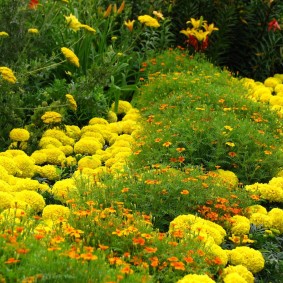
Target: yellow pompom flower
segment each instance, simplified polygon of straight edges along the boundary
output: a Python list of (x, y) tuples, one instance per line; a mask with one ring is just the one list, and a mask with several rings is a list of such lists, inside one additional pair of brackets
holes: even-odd
[(63, 202), (64, 202), (78, 193), (78, 190), (73, 179), (65, 179), (63, 180), (58, 181), (53, 185), (52, 190), (52, 192), (55, 198)]
[(6, 67), (0, 67), (0, 74), (1, 74), (3, 79), (9, 82), (15, 84), (17, 80), (12, 70)]
[(268, 215), (270, 219), (271, 223), (271, 228), (272, 228), (276, 229), (280, 231), (280, 233), (283, 233), (283, 210), (279, 208), (274, 208), (268, 212)]
[(38, 34), (39, 33), (38, 29), (34, 28), (30, 28), (29, 30), (28, 28), (28, 33), (34, 34)]
[(84, 154), (91, 155), (95, 154), (98, 149), (102, 149), (102, 145), (99, 141), (90, 139), (88, 138), (81, 138), (74, 146), (74, 152), (77, 154)]
[(233, 265), (242, 265), (244, 266), (250, 271), (254, 274), (262, 270), (264, 267), (265, 262), (263, 256), (260, 251), (254, 249), (249, 247), (243, 246), (234, 249), (228, 252), (229, 260), (229, 262)]
[(35, 164), (34, 159), (29, 156), (25, 155), (17, 155), (19, 156), (15, 156), (13, 159), (17, 167), (19, 168), (20, 172), (18, 175), (18, 177), (25, 178), (30, 178), (34, 176), (35, 168)]
[(17, 175), (21, 174), (21, 172), (14, 161), (12, 157), (2, 156), (0, 156), (0, 165), (3, 166), (8, 173), (10, 175), (17, 176)]
[(30, 137), (30, 133), (25, 129), (21, 128), (15, 128), (11, 130), (9, 134), (10, 139), (16, 141), (22, 142), (24, 141), (28, 141)]
[(250, 217), (250, 223), (251, 223), (257, 226), (263, 226), (265, 228), (270, 228), (271, 226), (271, 221), (272, 223), (270, 216), (266, 214), (258, 213), (253, 213)]
[(71, 110), (76, 111), (77, 109), (77, 104), (74, 98), (71, 94), (66, 94), (65, 97), (66, 97), (68, 102), (71, 109)]
[(244, 235), (249, 234), (250, 228), (250, 223), (249, 219), (243, 216), (238, 215), (234, 215), (230, 220), (231, 220), (231, 233), (235, 235)]
[(79, 59), (73, 51), (65, 47), (63, 47), (62, 46), (61, 51), (65, 57), (68, 62), (69, 62), (78, 68), (80, 67), (79, 60)]
[(79, 127), (75, 125), (66, 125), (65, 127), (66, 131), (66, 135), (71, 138), (75, 140), (78, 140), (79, 139), (81, 135), (81, 131)]
[(78, 169), (89, 168), (94, 169), (100, 166), (101, 166), (101, 161), (97, 157), (91, 156), (86, 156), (84, 157), (78, 161)]
[[(128, 111), (132, 109), (132, 105), (127, 101), (120, 100), (119, 99), (118, 104), (117, 114), (126, 114)], [(114, 111), (115, 107), (115, 103), (113, 102), (111, 106), (111, 110)]]
[(235, 272), (234, 273), (230, 273), (223, 278), (223, 282), (226, 283), (236, 283), (234, 282), (241, 283), (247, 283), (247, 281), (239, 274)]
[(283, 82), (278, 78), (270, 77), (268, 78), (264, 81), (264, 85), (267, 87), (270, 87), (275, 88), (276, 86), (277, 85)]
[(28, 190), (25, 190), (15, 193), (15, 198), (20, 200), (24, 201), (29, 204), (33, 212), (37, 213), (42, 211), (45, 206), (45, 203), (44, 198), (40, 194), (35, 191)]
[(176, 282), (179, 283), (215, 283), (215, 281), (211, 279), (208, 275), (204, 274), (206, 275), (191, 274), (188, 274), (181, 279)]
[(1, 33), (0, 31), (0, 37), (7, 37), (10, 35), (6, 32), (2, 31)]
[[(223, 271), (222, 275), (224, 278), (228, 275), (231, 274), (236, 273), (240, 275), (241, 275), (241, 277), (245, 279), (247, 283), (254, 283), (254, 277), (253, 275), (245, 266), (241, 265), (231, 266), (231, 265), (223, 269)], [(235, 282), (239, 282), (237, 281), (233, 281), (233, 283)]]
[(0, 191), (0, 211), (2, 211), (3, 210), (11, 207), (11, 203), (12, 203), (14, 199), (13, 195), (7, 192), (4, 192)]
[(16, 183), (12, 186), (13, 191), (20, 192), (18, 191), (29, 190), (36, 191), (40, 188), (40, 184), (37, 180), (33, 180), (29, 178), (17, 178), (15, 179)]
[(41, 118), (43, 122), (43, 123), (48, 124), (54, 124), (61, 123), (62, 119), (62, 117), (60, 113), (52, 111), (49, 111), (45, 112), (45, 114), (41, 116)]
[(140, 23), (147, 25), (145, 26), (157, 28), (161, 26), (160, 25), (156, 19), (148, 15), (142, 15), (138, 17), (139, 22), (142, 22)]
[(68, 219), (70, 214), (70, 210), (69, 208), (62, 205), (47, 205), (43, 210), (42, 214), (42, 218), (45, 219), (50, 219), (54, 221), (56, 221), (62, 219)]
[(93, 125), (97, 124), (108, 125), (109, 123), (108, 121), (102, 118), (98, 117), (96, 117), (92, 118), (89, 122), (89, 125)]
[(50, 145), (55, 146), (53, 147), (57, 148), (61, 146), (62, 146), (62, 144), (59, 140), (54, 137), (46, 136), (47, 137), (42, 137), (39, 142), (38, 146), (43, 149), (46, 148), (50, 148)]
[(107, 115), (107, 119), (109, 123), (113, 123), (118, 121), (118, 118), (115, 112), (113, 111), (109, 111)]
[(46, 149), (43, 149), (40, 151), (46, 155), (46, 163), (55, 165), (59, 165), (61, 164), (64, 159), (65, 161), (66, 156), (65, 155), (60, 149), (56, 148), (50, 148)]
[(34, 159), (36, 165), (40, 165), (46, 163), (47, 161), (47, 155), (41, 150), (37, 150), (35, 151), (31, 154), (31, 158), (33, 158), (33, 161)]
[(58, 180), (60, 178), (61, 172), (61, 171), (57, 166), (48, 164), (41, 167), (38, 167), (37, 173), (42, 177), (52, 181), (54, 180)]

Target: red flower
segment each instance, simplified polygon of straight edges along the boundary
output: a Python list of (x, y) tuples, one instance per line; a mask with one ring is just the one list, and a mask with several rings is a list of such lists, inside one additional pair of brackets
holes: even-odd
[(36, 9), (39, 3), (39, 1), (37, 0), (30, 0), (29, 5), (28, 4), (29, 9)]
[(268, 23), (268, 31), (273, 30), (273, 31), (280, 30), (281, 30), (281, 28), (279, 24), (276, 19), (274, 19)]

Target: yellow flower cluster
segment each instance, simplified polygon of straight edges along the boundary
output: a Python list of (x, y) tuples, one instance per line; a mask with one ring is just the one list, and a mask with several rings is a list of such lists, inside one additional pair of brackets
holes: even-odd
[(67, 102), (68, 100), (71, 110), (76, 111), (77, 109), (77, 104), (74, 98), (71, 94), (66, 94)]
[(43, 123), (48, 124), (57, 124), (62, 122), (62, 117), (60, 113), (53, 111), (48, 111), (46, 112), (41, 117), (41, 121), (42, 119)]
[(30, 28), (29, 30), (28, 28), (28, 33), (33, 34), (38, 34), (39, 33), (38, 29), (34, 28)]
[(62, 205), (49, 205), (45, 206), (42, 212), (42, 218), (45, 219), (50, 219), (54, 221), (56, 221), (60, 219), (68, 219), (70, 214), (70, 210), (69, 208)]
[(251, 100), (268, 104), (272, 110), (276, 111), (276, 112), (281, 119), (283, 116), (283, 74), (275, 74), (274, 76), (266, 79), (263, 83), (246, 78), (242, 79), (243, 85), (247, 88), (249, 96)]
[(65, 57), (68, 62), (72, 64), (78, 68), (80, 67), (79, 59), (73, 51), (65, 47), (63, 47), (62, 46), (61, 51)]
[(229, 274), (230, 276), (227, 282), (240, 282), (236, 280), (232, 281), (231, 280), (230, 278), (232, 278), (231, 274), (235, 274), (235, 273), (242, 277), (245, 281), (247, 283), (254, 283), (254, 277), (253, 275), (245, 266), (241, 265), (238, 265), (234, 266), (229, 266), (223, 269), (222, 277), (224, 278), (224, 282), (226, 282), (225, 279)]
[(75, 196), (78, 192), (74, 179), (65, 179), (63, 180), (58, 181), (53, 185), (52, 189), (52, 193), (56, 199), (60, 200), (61, 202), (65, 202), (70, 198)]
[(244, 216), (238, 215), (236, 215), (231, 218), (231, 233), (234, 235), (240, 236), (241, 235), (245, 235), (249, 234), (250, 228), (250, 224), (251, 224), (249, 219)]
[(241, 265), (245, 266), (248, 270), (254, 274), (262, 270), (264, 267), (265, 262), (263, 256), (260, 251), (254, 249), (246, 246), (240, 246), (242, 247), (237, 247), (231, 251), (227, 251), (229, 259), (229, 262), (233, 265)]
[(179, 283), (214, 283), (216, 282), (207, 275), (205, 273), (204, 275), (192, 274), (188, 274), (181, 279), (176, 282)]
[(25, 129), (21, 128), (15, 128), (11, 130), (9, 134), (10, 139), (14, 141), (20, 141), (18, 142), (28, 141), (30, 137), (30, 133)]
[(22, 191), (14, 193), (16, 201), (17, 200), (24, 201), (30, 205), (32, 211), (35, 213), (41, 212), (45, 206), (45, 202), (44, 198), (40, 194), (35, 191), (27, 190), (22, 190)]
[(0, 37), (7, 37), (10, 35), (6, 32), (2, 31), (0, 33)]
[(140, 23), (147, 25), (145, 26), (157, 28), (161, 26), (160, 25), (156, 19), (148, 15), (142, 15), (138, 17), (139, 22), (142, 22)]
[(3, 79), (13, 84), (16, 83), (17, 80), (13, 72), (10, 68), (4, 67), (0, 67), (0, 74), (1, 74)]

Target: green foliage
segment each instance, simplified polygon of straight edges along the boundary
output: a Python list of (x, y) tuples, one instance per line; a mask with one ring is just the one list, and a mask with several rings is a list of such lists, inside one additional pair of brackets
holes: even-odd
[[(267, 106), (252, 101), (247, 99), (246, 90), (239, 81), (230, 77), (229, 73), (220, 71), (211, 65), (200, 60), (191, 60), (174, 53), (167, 52), (154, 61), (154, 73), (159, 65), (161, 74), (151, 84), (141, 89), (141, 93), (135, 96), (134, 102), (136, 106), (144, 110), (143, 115), (148, 121), (149, 126), (145, 125), (146, 144), (139, 155), (140, 163), (144, 165), (159, 163), (167, 164), (174, 167), (178, 167), (178, 158), (182, 156), (187, 164), (202, 166), (207, 170), (214, 170), (217, 165), (222, 169), (233, 171), (242, 183), (266, 182), (276, 175), (282, 165), (282, 154), (279, 149), (281, 145), (279, 133), (282, 125), (275, 113), (271, 112)], [(162, 74), (162, 65), (165, 65), (165, 73), (168, 69), (166, 60), (171, 56), (188, 60), (190, 65), (185, 73)], [(178, 153), (177, 148), (185, 148), (184, 152)], [(151, 154), (152, 149), (157, 150), (155, 155)], [(169, 146), (165, 146), (165, 142), (170, 142)], [(146, 108), (150, 100), (150, 108)]]

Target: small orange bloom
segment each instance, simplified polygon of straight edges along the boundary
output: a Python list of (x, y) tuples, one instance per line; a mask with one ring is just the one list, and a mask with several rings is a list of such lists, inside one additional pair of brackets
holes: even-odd
[(189, 193), (189, 191), (187, 190), (182, 190), (180, 193), (183, 195), (188, 195)]
[(40, 240), (45, 237), (43, 234), (35, 234), (34, 237), (36, 240)]
[(98, 258), (97, 256), (92, 254), (93, 253), (88, 252), (90, 253), (84, 253), (80, 255), (80, 259), (81, 258), (84, 260), (88, 261), (93, 260), (97, 260)]
[(188, 263), (193, 263), (194, 261), (194, 259), (192, 257), (188, 256), (189, 257), (185, 257), (184, 260)]
[(125, 193), (129, 191), (129, 188), (124, 188), (120, 191), (123, 193)]
[(227, 154), (231, 157), (235, 157), (237, 154), (234, 152), (230, 152)]
[(132, 274), (134, 272), (130, 267), (130, 265), (125, 265), (127, 266), (124, 266), (121, 270), (122, 273), (127, 274)]
[(14, 258), (10, 258), (6, 261), (4, 262), (7, 264), (14, 264), (18, 262), (20, 262), (20, 260)]
[(151, 264), (149, 264), (153, 267), (157, 267), (159, 263), (159, 261), (158, 257), (155, 256), (155, 257), (150, 258)]
[(133, 238), (133, 244), (138, 245), (144, 245), (145, 243), (145, 239), (144, 239), (140, 237), (138, 238)]
[(180, 152), (180, 153), (186, 150), (186, 149), (182, 147), (183, 148), (177, 148), (176, 151)]
[(178, 159), (179, 162), (182, 163), (186, 160), (185, 159), (183, 156), (180, 156)]
[(160, 138), (156, 138), (155, 141), (156, 142), (158, 143), (159, 142), (163, 139)]
[(171, 262), (172, 260), (172, 262), (180, 260), (176, 257), (171, 257), (166, 259)]
[(183, 262), (171, 262), (170, 266), (171, 265), (172, 266), (177, 270), (185, 270), (185, 266)]
[(170, 147), (168, 146), (172, 145), (172, 143), (168, 141), (164, 143), (163, 144), (164, 147)]
[(144, 251), (148, 253), (155, 253), (157, 250), (157, 248), (149, 247), (145, 247)]

